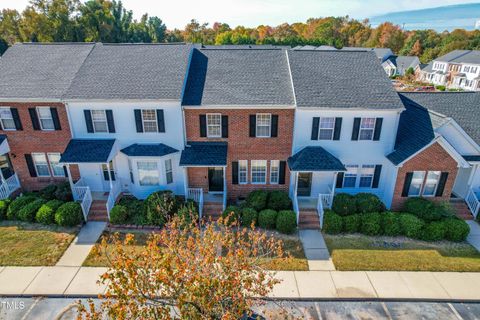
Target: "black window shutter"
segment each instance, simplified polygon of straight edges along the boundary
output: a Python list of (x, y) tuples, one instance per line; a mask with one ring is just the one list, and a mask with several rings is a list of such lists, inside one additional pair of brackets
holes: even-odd
[(61, 130), (61, 126), (58, 113), (57, 108), (51, 107), (50, 109), (52, 118), (54, 125), (54, 129), (57, 130)]
[(22, 124), (19, 116), (18, 109), (16, 108), (11, 108), (11, 111), (14, 122), (16, 129), (20, 131), (23, 130)]
[(352, 131), (352, 136), (351, 140), (355, 140), (354, 141), (358, 140), (360, 127), (361, 118), (354, 118), (353, 130)]
[(109, 133), (115, 133), (115, 126), (114, 121), (113, 114), (112, 110), (106, 110), (106, 116), (107, 120), (108, 128)]
[(90, 110), (84, 110), (84, 114), (86, 125), (87, 131), (88, 133), (92, 133), (94, 132), (92, 119)]
[(278, 115), (272, 115), (271, 124), (271, 137), (277, 137), (278, 135)]
[(40, 125), (38, 117), (36, 110), (36, 108), (30, 108), (28, 109), (30, 117), (32, 122), (32, 126), (34, 130), (41, 130)]
[(207, 127), (206, 120), (206, 116), (205, 114), (201, 114), (200, 116), (199, 114), (200, 128), (200, 137), (206, 137), (207, 135), (207, 130), (206, 125)]
[(250, 115), (249, 118), (249, 136), (252, 137), (256, 137), (256, 115)]
[(63, 170), (64, 170), (65, 177), (68, 177), (68, 171), (66, 166), (63, 166)]
[(237, 161), (233, 161), (232, 164), (232, 184), (238, 184), (238, 177), (239, 163)]
[(163, 133), (165, 132), (165, 125), (164, 114), (164, 110), (162, 109), (158, 109), (156, 110), (157, 118), (158, 132)]
[(380, 177), (382, 168), (382, 165), (376, 165), (375, 167), (373, 180), (372, 184), (372, 188), (378, 188), (379, 184)]
[(279, 170), (279, 183), (280, 185), (284, 185), (285, 184), (286, 170), (286, 161), (280, 161)]
[(336, 117), (335, 120), (334, 132), (333, 136), (333, 140), (340, 140), (341, 131), (342, 123), (342, 118), (340, 117)]
[(338, 172), (337, 177), (336, 184), (336, 188), (343, 188), (343, 182), (344, 176), (344, 172)]
[(408, 194), (412, 180), (413, 176), (413, 172), (407, 172), (405, 176), (404, 187), (403, 185), (402, 195), (400, 196), (404, 197), (407, 197), (408, 195)]
[(436, 192), (435, 197), (442, 197), (444, 192), (445, 187), (448, 177), (449, 172), (442, 172), (440, 178), (438, 186)]
[(374, 133), (373, 139), (374, 141), (378, 141), (380, 140), (381, 130), (382, 130), (383, 118), (376, 118), (375, 128)]
[(314, 117), (312, 121), (312, 127), (311, 136), (311, 140), (318, 140), (319, 130), (319, 117)]
[(228, 116), (224, 115), (221, 117), (222, 133), (222, 138), (228, 138)]
[(134, 112), (136, 128), (137, 132), (141, 133), (142, 131), (143, 133), (143, 128), (142, 117), (141, 110), (139, 109), (135, 109)]
[(29, 172), (31, 177), (37, 177), (37, 175), (33, 160), (31, 154), (24, 154), (26, 161)]

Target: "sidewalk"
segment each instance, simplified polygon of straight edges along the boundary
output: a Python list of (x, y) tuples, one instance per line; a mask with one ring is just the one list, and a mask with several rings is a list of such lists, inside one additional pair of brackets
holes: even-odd
[[(270, 297), (274, 298), (333, 299), (390, 299), (475, 300), (480, 301), (480, 273), (420, 272), (353, 272), (331, 271), (281, 271), (276, 275), (282, 282), (275, 287)], [(0, 296), (62, 296), (67, 297), (90, 296), (94, 297), (105, 292), (107, 286), (96, 283), (101, 274), (105, 272), (107, 268), (77, 267), (55, 267), (0, 267)]]
[(319, 230), (299, 230), (299, 236), (303, 246), (306, 258), (308, 262), (309, 270), (314, 271), (331, 271), (335, 270), (335, 268), (322, 234)]
[(467, 220), (466, 222), (468, 223), (470, 227), (470, 231), (468, 235), (466, 240), (474, 247), (480, 252), (480, 226), (476, 221), (472, 220)]

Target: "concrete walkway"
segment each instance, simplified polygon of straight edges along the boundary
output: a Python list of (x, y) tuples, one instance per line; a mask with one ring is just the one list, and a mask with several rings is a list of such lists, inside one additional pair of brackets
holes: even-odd
[[(402, 299), (461, 300), (480, 301), (480, 273), (422, 272), (353, 272), (331, 271), (283, 271), (275, 274), (282, 282), (276, 286), (270, 296), (274, 298), (335, 299), (339, 298), (354, 299)], [(0, 296), (63, 296), (68, 297), (89, 296), (93, 297), (105, 292), (107, 286), (97, 284), (100, 275), (108, 270), (104, 268), (82, 267), (55, 267), (0, 267)]]
[(335, 270), (335, 268), (331, 258), (325, 242), (321, 233), (319, 230), (299, 230), (299, 236), (302, 243), (307, 260), (308, 260), (309, 270), (314, 271), (331, 271)]
[(480, 225), (474, 220), (466, 220), (470, 227), (470, 232), (468, 236), (467, 237), (467, 242), (468, 242), (480, 252)]
[(76, 266), (80, 267), (97, 241), (101, 235), (106, 226), (106, 222), (96, 222), (90, 221), (85, 224), (81, 229), (78, 235), (67, 249), (63, 255), (57, 263), (56, 266)]

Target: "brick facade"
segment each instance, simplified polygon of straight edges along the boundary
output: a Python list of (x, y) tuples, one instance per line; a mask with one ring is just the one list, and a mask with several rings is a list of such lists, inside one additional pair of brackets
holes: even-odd
[[(17, 108), (22, 125), (23, 130), (13, 131), (2, 131), (1, 133), (7, 135), (8, 143), (10, 147), (10, 157), (13, 167), (19, 178), (22, 188), (27, 191), (38, 190), (48, 185), (62, 182), (69, 180), (65, 177), (31, 177), (25, 158), (25, 154), (37, 153), (63, 153), (71, 137), (71, 134), (66, 109), (63, 103), (19, 103), (21, 102), (10, 103), (2, 102), (1, 105), (13, 108)], [(61, 125), (61, 130), (51, 131), (34, 130), (32, 124), (28, 109), (40, 106), (56, 107)], [(79, 179), (79, 173), (78, 166), (69, 166), (74, 180)]]
[(458, 167), (457, 161), (451, 157), (449, 153), (437, 142), (416, 155), (411, 159), (404, 163), (402, 167), (399, 168), (393, 197), (391, 209), (398, 211), (403, 209), (403, 203), (409, 198), (401, 196), (407, 172), (420, 171), (435, 171), (448, 172), (448, 178), (446, 182), (443, 194), (441, 197), (429, 197), (429, 199), (436, 201), (445, 201), (450, 199), (454, 183), (457, 175)]
[[(244, 197), (251, 191), (260, 189), (269, 190), (282, 190), (288, 192), (290, 173), (287, 165), (285, 176), (285, 184), (269, 184), (270, 172), (270, 160), (275, 160), (286, 161), (291, 154), (292, 146), (294, 118), (294, 109), (237, 109), (196, 109), (185, 109), (185, 121), (187, 141), (224, 141), (228, 142), (228, 150), (226, 174), (227, 182), (227, 195), (230, 200), (235, 200), (240, 197)], [(249, 136), (249, 116), (259, 113), (269, 113), (273, 115), (278, 115), (278, 136), (269, 138), (258, 138)], [(224, 116), (228, 116), (228, 138), (212, 138), (200, 137), (200, 115), (209, 113), (220, 113)], [(250, 160), (267, 160), (267, 184), (251, 184)], [(248, 184), (232, 184), (232, 161), (249, 160), (248, 165)], [(188, 172), (189, 186), (193, 187), (195, 186), (204, 187), (204, 190), (208, 190), (208, 172), (206, 168), (189, 168)]]

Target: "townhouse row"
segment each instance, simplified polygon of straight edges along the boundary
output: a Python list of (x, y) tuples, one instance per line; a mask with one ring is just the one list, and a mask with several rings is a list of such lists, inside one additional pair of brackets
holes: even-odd
[(357, 51), (287, 50), (268, 47), (250, 49), (201, 47), (187, 44), (98, 44), (17, 44), (7, 50), (0, 60), (0, 121), (2, 132), (0, 139), (1, 196), (7, 196), (16, 189), (37, 190), (51, 183), (70, 181), (75, 199), (81, 202), (87, 217), (92, 200), (104, 201), (108, 212), (121, 193), (128, 193), (143, 199), (156, 190), (169, 190), (202, 203), (218, 203), (222, 206), (243, 198), (254, 189), (281, 190), (289, 193), (298, 214), (304, 209), (330, 206), (335, 192), (368, 192), (377, 194), (389, 208), (398, 209), (409, 196), (422, 196), (440, 200), (465, 199), (473, 213), (478, 213), (480, 177), (480, 132), (477, 128), (480, 100), (478, 93), (431, 93), (397, 94), (373, 52)]

